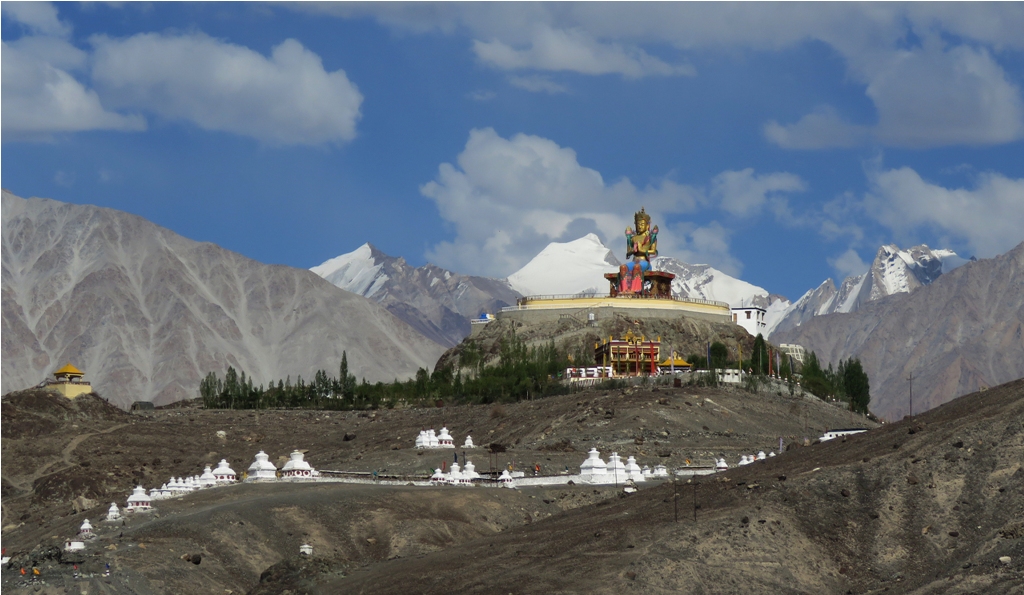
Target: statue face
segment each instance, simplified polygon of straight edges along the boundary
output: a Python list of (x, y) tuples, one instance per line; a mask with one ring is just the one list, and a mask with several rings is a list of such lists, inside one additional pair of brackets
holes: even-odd
[(648, 222), (643, 219), (639, 219), (637, 223), (637, 233), (640, 234), (646, 233), (648, 229)]

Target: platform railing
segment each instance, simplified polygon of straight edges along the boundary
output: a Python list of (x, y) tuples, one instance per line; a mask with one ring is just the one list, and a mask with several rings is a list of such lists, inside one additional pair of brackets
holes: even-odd
[(539, 301), (573, 299), (631, 300), (642, 300), (665, 301), (703, 305), (708, 305), (729, 308), (729, 303), (699, 298), (663, 297), (624, 295), (612, 297), (606, 295), (602, 296), (581, 294), (549, 294), (545, 295), (533, 295), (520, 298), (517, 305), (503, 307), (499, 312), (510, 312), (530, 309), (530, 302)]

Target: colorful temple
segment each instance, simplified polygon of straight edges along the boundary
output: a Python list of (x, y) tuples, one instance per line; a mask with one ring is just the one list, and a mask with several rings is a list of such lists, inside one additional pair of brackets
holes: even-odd
[(68, 362), (66, 365), (54, 372), (54, 379), (48, 379), (43, 382), (42, 386), (53, 389), (68, 398), (72, 399), (83, 394), (91, 393), (93, 390), (90, 383), (83, 380), (84, 372), (78, 369)]

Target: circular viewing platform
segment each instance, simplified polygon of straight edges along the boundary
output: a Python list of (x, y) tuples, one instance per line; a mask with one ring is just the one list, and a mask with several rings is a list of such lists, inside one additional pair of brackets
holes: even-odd
[(683, 314), (716, 322), (731, 322), (731, 312), (729, 304), (724, 302), (694, 298), (662, 297), (646, 297), (633, 295), (612, 297), (608, 296), (582, 297), (578, 295), (537, 295), (521, 298), (516, 305), (503, 308), (497, 315), (497, 319), (519, 319), (527, 317), (534, 320), (548, 317), (555, 319), (569, 314), (579, 317), (587, 318), (588, 312), (602, 318), (617, 311), (629, 316), (664, 318), (676, 313)]

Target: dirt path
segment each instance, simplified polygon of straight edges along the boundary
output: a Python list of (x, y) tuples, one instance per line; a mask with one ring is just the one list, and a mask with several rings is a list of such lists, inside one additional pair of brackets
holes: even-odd
[[(65, 470), (73, 466), (71, 462), (71, 456), (80, 444), (90, 437), (103, 434), (107, 434), (129, 425), (128, 423), (120, 423), (99, 431), (83, 433), (75, 436), (62, 450), (60, 459), (53, 460), (37, 468), (29, 477), (16, 481), (12, 479), (8, 479), (12, 486), (25, 493), (13, 498), (20, 498), (30, 493), (35, 482), (42, 477)], [(60, 468), (50, 471), (50, 468), (59, 463), (64, 463)]]

